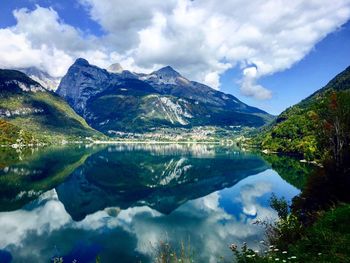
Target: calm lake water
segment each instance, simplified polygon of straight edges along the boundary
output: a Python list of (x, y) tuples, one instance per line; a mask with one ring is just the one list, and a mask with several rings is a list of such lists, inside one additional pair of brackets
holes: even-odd
[(233, 148), (208, 145), (142, 145), (130, 144), (107, 146), (80, 146), (18, 151), (0, 150), (0, 262), (49, 262), (55, 256), (63, 257), (65, 262), (95, 262), (97, 255), (103, 262), (151, 262), (160, 241), (169, 242), (176, 248), (183, 242), (191, 247), (197, 262), (232, 262), (232, 255), (227, 247), (232, 243), (241, 244), (245, 242), (257, 249), (265, 231), (253, 223), (258, 219), (274, 220), (277, 214), (268, 206), (272, 192), (289, 200), (300, 192), (304, 176), (312, 169), (296, 160), (287, 157), (267, 156), (244, 152)]

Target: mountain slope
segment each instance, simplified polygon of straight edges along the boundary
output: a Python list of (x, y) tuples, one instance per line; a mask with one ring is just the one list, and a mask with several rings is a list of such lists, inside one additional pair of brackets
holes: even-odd
[(328, 107), (333, 95), (341, 97), (346, 96), (350, 93), (350, 66), (334, 78), (324, 87), (319, 90), (299, 103), (289, 108), (280, 114), (273, 123), (255, 138), (256, 143), (260, 145), (261, 148), (277, 152), (282, 152), (296, 154), (307, 159), (314, 159), (320, 158), (324, 149), (318, 149), (317, 140), (317, 134), (319, 128), (314, 120), (318, 115)]
[(243, 103), (233, 96), (214, 90), (207, 86), (186, 79), (169, 66), (149, 74), (138, 74), (123, 70), (118, 65), (111, 68), (113, 73), (89, 64), (85, 59), (77, 59), (63, 78), (57, 91), (59, 95), (66, 99), (75, 111), (85, 118), (92, 127), (105, 133), (111, 133), (115, 131), (135, 131), (140, 132), (159, 127), (182, 127), (187, 128), (206, 125), (221, 126), (240, 125), (254, 127), (260, 127), (270, 120), (272, 116), (263, 111)]
[[(99, 135), (99, 133), (88, 126), (84, 120), (78, 115), (74, 111), (67, 103), (54, 93), (47, 90), (23, 73), (15, 70), (0, 70), (0, 115), (2, 127), (7, 127), (1, 130), (2, 143), (13, 143), (13, 140), (24, 139), (28, 144), (28, 138), (44, 140), (45, 141), (57, 141), (57, 139), (65, 139)], [(15, 136), (16, 131), (26, 136)]]

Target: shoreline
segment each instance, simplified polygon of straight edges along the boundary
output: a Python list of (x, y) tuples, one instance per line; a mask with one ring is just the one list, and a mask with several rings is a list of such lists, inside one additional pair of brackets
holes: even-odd
[[(96, 141), (70, 141), (63, 143), (44, 143), (40, 144), (20, 145), (16, 144), (8, 145), (0, 145), (0, 148), (9, 148), (16, 149), (31, 148), (44, 147), (57, 146), (80, 145), (106, 145), (129, 144), (163, 144), (161, 145), (170, 144), (202, 144), (225, 145), (220, 141), (156, 141), (134, 140), (127, 140), (109, 141), (100, 140)], [(228, 144), (226, 145), (231, 145), (232, 144)]]
[(94, 141), (90, 143), (92, 144), (221, 144), (221, 142), (219, 141), (134, 141), (125, 140), (121, 141)]

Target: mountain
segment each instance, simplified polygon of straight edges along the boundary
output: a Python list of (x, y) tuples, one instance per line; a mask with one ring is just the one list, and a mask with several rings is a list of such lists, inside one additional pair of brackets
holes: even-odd
[(58, 88), (61, 78), (55, 77), (50, 76), (49, 74), (35, 67), (31, 67), (27, 68), (21, 68), (17, 70), (20, 71), (24, 73), (32, 79), (37, 82), (46, 89), (49, 90), (55, 91)]
[(27, 143), (39, 140), (49, 142), (72, 138), (100, 135), (98, 132), (89, 127), (85, 121), (78, 115), (74, 111), (63, 99), (53, 92), (47, 90), (38, 83), (30, 78), (25, 74), (19, 71), (13, 70), (4, 70), (0, 69), (0, 123), (1, 127), (0, 136), (0, 144)]
[[(310, 160), (320, 158), (325, 151), (325, 149), (319, 149), (317, 143), (319, 128), (315, 120), (323, 112), (328, 109), (332, 100), (333, 95), (344, 98), (349, 96), (350, 92), (350, 66), (334, 78), (325, 86), (297, 104), (287, 109), (279, 115), (273, 123), (261, 131), (258, 136), (256, 136), (255, 141), (261, 148), (272, 151), (277, 152), (291, 153)], [(346, 103), (350, 104), (350, 100)]]
[(215, 90), (205, 85), (187, 79), (170, 67), (165, 67), (150, 74), (143, 74), (133, 73), (126, 70), (121, 71), (118, 65), (106, 70), (90, 64), (87, 60), (80, 58), (70, 67), (67, 73), (62, 79), (56, 92), (66, 100), (77, 113), (84, 117), (88, 124), (94, 128), (107, 134), (116, 131), (124, 131), (141, 132), (161, 127), (182, 127), (187, 128), (206, 125), (219, 126), (235, 126), (239, 125), (253, 127), (260, 127), (271, 120), (272, 116), (262, 110), (246, 105), (233, 96)]
[(107, 68), (107, 72), (108, 71), (111, 73), (122, 73), (123, 71), (123, 70), (122, 66), (118, 63), (115, 63), (111, 65)]

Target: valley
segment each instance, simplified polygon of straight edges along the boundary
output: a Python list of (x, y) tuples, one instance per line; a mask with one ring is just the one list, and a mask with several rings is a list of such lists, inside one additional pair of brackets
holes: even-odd
[(288, 263), (350, 263), (350, 0), (285, 1), (193, 0), (138, 0), (132, 1), (110, 0), (11, 0), (0, 3), (0, 263)]

